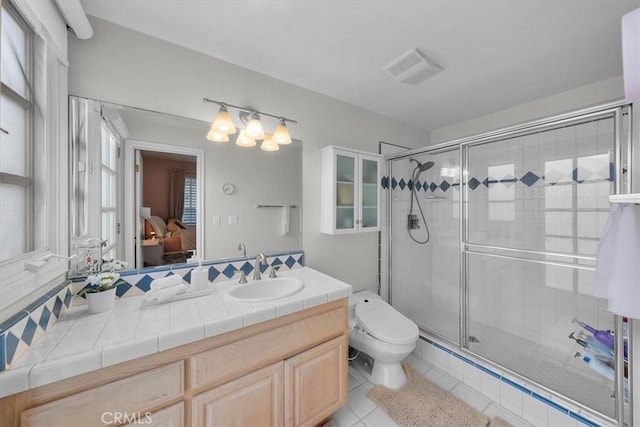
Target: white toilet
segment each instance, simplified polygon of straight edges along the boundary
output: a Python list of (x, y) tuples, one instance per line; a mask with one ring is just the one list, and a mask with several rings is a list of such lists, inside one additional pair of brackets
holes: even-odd
[(395, 389), (399, 388), (406, 382), (406, 376), (400, 363), (414, 350), (419, 336), (418, 326), (371, 291), (363, 291), (351, 295), (349, 299), (349, 321), (350, 325), (349, 344), (353, 348), (370, 356), (374, 362), (371, 372), (362, 372), (372, 383), (379, 384)]

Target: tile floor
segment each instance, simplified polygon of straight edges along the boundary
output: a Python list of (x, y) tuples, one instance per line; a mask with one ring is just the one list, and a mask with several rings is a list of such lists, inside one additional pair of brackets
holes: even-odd
[[(339, 427), (392, 427), (398, 425), (389, 418), (383, 410), (377, 407), (375, 403), (366, 397), (366, 393), (373, 385), (358, 371), (350, 365), (349, 370), (349, 391), (348, 404), (335, 413), (333, 417)], [(531, 427), (531, 424), (506, 410), (491, 400), (434, 366), (421, 359), (411, 355), (406, 360), (415, 370), (421, 373), (427, 378), (448, 391), (491, 418), (498, 416), (509, 422), (515, 427)]]

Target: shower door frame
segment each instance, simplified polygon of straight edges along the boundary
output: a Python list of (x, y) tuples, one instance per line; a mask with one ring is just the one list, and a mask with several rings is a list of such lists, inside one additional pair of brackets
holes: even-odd
[[(561, 124), (572, 125), (593, 118), (614, 117), (614, 194), (631, 193), (640, 190), (640, 173), (634, 173), (634, 166), (640, 162), (633, 144), (634, 127), (640, 127), (639, 118), (640, 114), (634, 112), (632, 103), (624, 101), (618, 101), (597, 106), (564, 113), (426, 147), (393, 154), (384, 157), (388, 177), (392, 173), (391, 161), (419, 155), (434, 154), (459, 149), (460, 187), (459, 210), (459, 258), (459, 293), (460, 301), (459, 338), (457, 342), (429, 330), (420, 329), (422, 335), (426, 333), (455, 346), (460, 352), (474, 357), (493, 367), (501, 370), (583, 410), (588, 414), (619, 426), (632, 425), (635, 411), (633, 396), (640, 391), (636, 390), (633, 365), (634, 347), (634, 321), (628, 322), (628, 349), (629, 413), (625, 420), (624, 399), (616, 398), (615, 414), (612, 418), (476, 353), (468, 349), (469, 337), (469, 317), (468, 254), (489, 255), (472, 249), (499, 249), (506, 252), (525, 253), (532, 255), (556, 257), (595, 262), (595, 257), (550, 252), (498, 247), (470, 243), (467, 238), (469, 229), (467, 171), (469, 147), (491, 143), (510, 138), (541, 131), (547, 128), (556, 128)], [(387, 235), (387, 294), (389, 303), (393, 304), (392, 298), (391, 227), (392, 198), (388, 196)], [(622, 323), (622, 316), (614, 315), (616, 343), (616, 367), (623, 366), (623, 352), (617, 350), (623, 348)], [(616, 396), (624, 396), (624, 370), (616, 368), (614, 389)], [(566, 266), (573, 268), (594, 270), (595, 267), (558, 261), (534, 260), (538, 264)], [(530, 259), (513, 256), (490, 254), (494, 256), (521, 261), (533, 261)], [(620, 130), (625, 119), (627, 123), (626, 139), (622, 142)], [(626, 182), (623, 182), (623, 166), (626, 162), (627, 168)], [(640, 137), (636, 143), (640, 145)]]

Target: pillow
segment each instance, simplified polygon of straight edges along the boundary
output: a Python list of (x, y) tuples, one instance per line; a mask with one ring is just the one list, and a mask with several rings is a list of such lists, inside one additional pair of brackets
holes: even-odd
[(171, 218), (170, 220), (169, 218), (169, 224), (173, 223), (182, 229), (186, 229), (186, 227), (182, 222), (181, 220)]

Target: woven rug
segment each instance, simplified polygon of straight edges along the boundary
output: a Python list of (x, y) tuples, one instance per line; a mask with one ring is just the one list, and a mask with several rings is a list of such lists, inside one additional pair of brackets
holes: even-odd
[(405, 427), (449, 427), (453, 426), (462, 427), (506, 427), (511, 425), (499, 418), (490, 419), (466, 403), (427, 379), (414, 370), (409, 364), (403, 364), (404, 369), (407, 376), (407, 381), (404, 386), (397, 390), (390, 389), (380, 385), (372, 387), (366, 395), (383, 410), (399, 425)]

